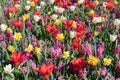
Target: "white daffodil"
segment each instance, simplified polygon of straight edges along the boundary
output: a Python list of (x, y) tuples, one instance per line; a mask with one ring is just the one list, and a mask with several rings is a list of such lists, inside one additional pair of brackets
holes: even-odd
[(7, 29), (7, 25), (5, 24), (1, 24), (0, 27), (2, 31), (5, 31)]
[(5, 73), (10, 74), (12, 71), (13, 73), (14, 67), (13, 69), (11, 64), (9, 64), (5, 66), (4, 69)]

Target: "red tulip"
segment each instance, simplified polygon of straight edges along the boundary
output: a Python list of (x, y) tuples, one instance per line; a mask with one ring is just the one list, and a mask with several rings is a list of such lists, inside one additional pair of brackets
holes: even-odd
[(20, 28), (22, 28), (23, 22), (20, 20), (15, 20), (13, 21), (12, 22), (13, 26)]
[(42, 12), (38, 11), (34, 11), (33, 13), (34, 15), (38, 15)]
[(106, 6), (107, 9), (110, 10), (111, 10), (115, 7), (114, 3), (107, 3)]
[(88, 6), (90, 1), (88, 0), (84, 0), (84, 5), (87, 7)]
[(71, 2), (67, 0), (56, 0), (56, 3), (61, 7), (66, 8), (68, 6), (72, 5), (72, 2)]
[(51, 34), (55, 34), (54, 33), (56, 29), (56, 25), (48, 25), (45, 27), (47, 29), (45, 30)]
[(95, 17), (99, 17), (99, 15), (97, 14), (94, 14), (90, 15), (90, 18), (93, 19)]
[(92, 9), (96, 6), (95, 2), (90, 2), (89, 4), (89, 8)]
[(20, 52), (16, 53), (18, 52), (13, 52), (11, 57), (10, 60), (11, 62), (17, 66), (22, 63), (22, 61), (25, 55), (23, 54), (21, 53), (23, 52)]
[(47, 64), (42, 64), (41, 68), (35, 68), (34, 70), (40, 73), (41, 73), (41, 74), (44, 78), (48, 78), (50, 74), (53, 70), (54, 69), (54, 65), (53, 64), (45, 65)]
[(84, 34), (87, 30), (87, 28), (84, 28), (84, 23), (80, 23), (82, 24), (79, 24), (79, 26), (76, 30), (76, 34), (77, 38), (82, 38)]
[(81, 44), (80, 40), (73, 40), (72, 45), (75, 51), (77, 51), (81, 45)]
[(70, 21), (66, 20), (62, 20), (63, 24), (64, 24), (66, 29), (68, 29), (72, 28), (73, 20), (68, 20)]
[(86, 65), (86, 61), (82, 58), (78, 58), (78, 59), (73, 60), (70, 62), (69, 69), (70, 72), (75, 73), (77, 74), (79, 70), (84, 69), (85, 65)]
[(36, 5), (38, 2), (38, 0), (31, 0), (31, 3), (33, 1)]
[(10, 13), (14, 13), (12, 12), (16, 13), (18, 10), (17, 8), (13, 6), (13, 7), (8, 8), (8, 12)]

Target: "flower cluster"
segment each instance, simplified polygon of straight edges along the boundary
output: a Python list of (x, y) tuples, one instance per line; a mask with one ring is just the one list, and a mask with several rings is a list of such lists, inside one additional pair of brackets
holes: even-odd
[(113, 80), (120, 80), (120, 0), (0, 0), (0, 80), (58, 80)]

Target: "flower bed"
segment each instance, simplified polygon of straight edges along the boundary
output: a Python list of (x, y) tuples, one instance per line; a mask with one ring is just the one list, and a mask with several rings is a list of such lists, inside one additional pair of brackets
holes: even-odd
[(120, 22), (120, 1), (118, 0), (61, 0), (4, 0), (0, 2), (0, 80), (120, 80)]

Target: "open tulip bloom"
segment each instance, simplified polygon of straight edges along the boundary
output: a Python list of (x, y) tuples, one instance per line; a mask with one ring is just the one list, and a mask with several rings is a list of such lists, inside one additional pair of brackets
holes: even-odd
[(0, 80), (120, 80), (120, 0), (0, 0)]

